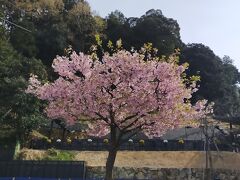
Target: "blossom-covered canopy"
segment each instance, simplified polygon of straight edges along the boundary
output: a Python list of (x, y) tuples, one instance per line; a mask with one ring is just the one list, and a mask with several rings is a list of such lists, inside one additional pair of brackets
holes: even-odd
[(65, 119), (68, 123), (73, 123), (83, 115), (90, 118), (88, 134), (96, 136), (103, 136), (109, 133), (111, 125), (115, 126), (122, 132), (129, 132), (138, 129), (145, 133), (148, 137), (154, 137), (159, 136), (167, 130), (180, 126), (182, 122), (200, 118), (204, 116), (206, 112), (204, 110), (206, 101), (201, 101), (192, 106), (189, 102), (193, 92), (197, 91), (195, 83), (193, 83), (187, 87), (181, 75), (185, 70), (185, 66), (170, 62), (155, 60), (149, 61), (145, 61), (141, 54), (124, 51), (119, 51), (111, 56), (107, 54), (104, 55), (103, 62), (93, 61), (91, 56), (73, 52), (70, 57), (62, 57), (58, 56), (54, 61), (52, 66), (55, 72), (59, 73), (59, 78), (52, 83), (43, 84), (37, 80), (37, 76), (31, 75), (30, 82), (27, 92), (35, 95), (41, 99), (49, 102), (46, 111), (47, 115), (51, 118), (60, 118)]

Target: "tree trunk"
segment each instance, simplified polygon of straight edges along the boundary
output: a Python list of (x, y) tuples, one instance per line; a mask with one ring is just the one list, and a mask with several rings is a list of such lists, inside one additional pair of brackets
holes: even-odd
[(53, 121), (52, 119), (50, 128), (49, 133), (49, 139), (51, 139), (53, 128), (54, 119)]
[(110, 106), (110, 118), (111, 122), (110, 131), (110, 143), (109, 152), (106, 164), (106, 173), (105, 180), (113, 180), (113, 169), (117, 153), (118, 148), (119, 136), (117, 139), (117, 128), (115, 124), (114, 123), (114, 113), (112, 109), (112, 106)]
[(117, 149), (115, 148), (111, 148), (109, 151), (109, 152), (106, 164), (106, 173), (105, 180), (113, 180), (113, 169), (117, 153)]

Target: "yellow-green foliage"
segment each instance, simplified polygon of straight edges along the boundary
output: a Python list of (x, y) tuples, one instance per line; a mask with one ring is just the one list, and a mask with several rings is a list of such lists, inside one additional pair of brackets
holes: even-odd
[(74, 160), (75, 156), (76, 155), (72, 152), (68, 151), (61, 151), (51, 148), (53, 149), (49, 149), (47, 152), (47, 156), (42, 159), (45, 160), (70, 160), (68, 161)]

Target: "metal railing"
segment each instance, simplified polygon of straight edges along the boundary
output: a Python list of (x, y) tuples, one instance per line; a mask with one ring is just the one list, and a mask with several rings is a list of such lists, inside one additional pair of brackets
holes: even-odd
[[(118, 150), (146, 151), (203, 151), (204, 149), (204, 141), (198, 140), (195, 141), (191, 140), (185, 140), (181, 142), (177, 140), (168, 140), (167, 142), (162, 140), (156, 139), (148, 139), (143, 141), (141, 144), (140, 140), (133, 140), (130, 142), (123, 143)], [(105, 143), (103, 139), (91, 139), (90, 143), (88, 139), (80, 139), (82, 140), (77, 139), (79, 140), (74, 140), (70, 143), (64, 142), (59, 142), (53, 141), (50, 143), (43, 140), (35, 140), (31, 142), (29, 148), (36, 149), (47, 149), (52, 148), (66, 150), (77, 150), (82, 151), (86, 150), (91, 151), (103, 151), (108, 150), (109, 146), (107, 143)], [(224, 144), (218, 144), (217, 146), (219, 151), (232, 151), (232, 148)], [(211, 150), (213, 151), (217, 151), (216, 147), (213, 143), (211, 146)]]

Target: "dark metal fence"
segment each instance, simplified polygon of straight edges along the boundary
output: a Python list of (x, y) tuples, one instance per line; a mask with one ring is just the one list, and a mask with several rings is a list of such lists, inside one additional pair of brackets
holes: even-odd
[[(0, 180), (104, 180), (104, 178), (93, 178), (89, 179), (88, 177), (88, 179), (76, 178), (43, 178), (27, 177), (7, 177), (1, 178), (0, 176)], [(138, 180), (135, 178), (129, 178), (127, 179), (114, 179), (117, 180)], [(142, 180), (150, 180), (148, 179), (139, 179)]]
[[(44, 178), (40, 177), (42, 178), (30, 177), (7, 177), (1, 178), (0, 176), (0, 180), (85, 180), (87, 179), (79, 178)], [(103, 179), (98, 179), (101, 180)], [(96, 180), (95, 178), (94, 180)]]
[(14, 155), (14, 147), (7, 147), (9, 148), (1, 147), (0, 145), (0, 160), (6, 160), (4, 161), (8, 160), (12, 160)]
[(82, 161), (0, 161), (0, 177), (31, 177), (38, 178), (36, 177), (43, 178), (59, 178), (84, 179), (85, 177), (85, 163)]
[[(143, 141), (145, 142), (141, 144), (140, 140), (134, 140), (130, 142), (127, 142), (121, 145), (119, 149), (121, 150), (144, 151), (203, 151), (204, 149), (204, 141), (196, 140), (198, 141), (189, 140), (185, 140), (181, 142), (177, 140), (169, 140), (166, 142), (162, 141), (164, 140), (154, 139), (148, 139)], [(85, 150), (92, 151), (101, 151), (108, 150), (109, 146), (103, 139), (91, 139), (91, 141), (84, 139), (79, 140), (74, 140), (70, 143), (64, 142), (58, 142), (54, 141), (50, 143), (45, 141), (36, 140), (31, 142), (30, 147), (30, 148), (35, 149), (46, 149), (53, 148), (65, 150), (77, 150), (81, 151)], [(218, 144), (216, 149), (216, 145), (212, 144), (211, 146), (211, 150), (216, 151), (217, 149), (221, 151), (232, 151), (233, 149), (229, 146), (225, 144)]]

